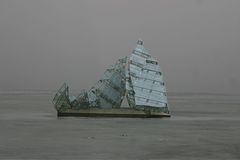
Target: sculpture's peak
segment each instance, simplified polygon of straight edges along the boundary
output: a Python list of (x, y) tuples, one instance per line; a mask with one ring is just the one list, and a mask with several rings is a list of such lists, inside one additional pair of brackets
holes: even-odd
[(139, 45), (143, 45), (143, 40), (142, 39), (138, 39), (137, 44)]

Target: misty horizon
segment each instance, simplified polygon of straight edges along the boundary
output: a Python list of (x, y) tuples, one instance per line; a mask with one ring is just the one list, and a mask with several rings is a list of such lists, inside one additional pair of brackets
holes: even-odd
[(130, 55), (139, 38), (143, 39), (145, 47), (153, 57), (157, 58), (161, 67), (168, 92), (218, 93), (239, 94), (240, 78), (239, 62), (240, 58), (240, 23), (239, 12), (240, 1), (234, 0), (227, 1), (221, 0), (197, 0), (193, 1), (187, 0), (163, 0), (159, 1), (127, 0), (117, 1), (104, 0), (100, 1), (94, 0), (83, 1), (45, 0), (40, 1), (20, 0), (2, 0), (0, 6), (0, 91), (23, 90), (57, 90), (64, 81), (68, 84), (71, 90), (88, 89), (95, 84), (109, 66), (113, 64), (120, 58)]

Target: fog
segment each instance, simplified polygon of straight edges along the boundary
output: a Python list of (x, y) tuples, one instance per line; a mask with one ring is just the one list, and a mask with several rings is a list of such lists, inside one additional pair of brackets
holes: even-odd
[(145, 47), (149, 50), (150, 54), (158, 59), (163, 72), (168, 92), (197, 92), (239, 94), (240, 84), (240, 71), (239, 67), (240, 53), (240, 0), (234, 0), (136, 0), (40, 0), (0, 0), (0, 91), (23, 90), (53, 90), (59, 88), (63, 82), (67, 82), (71, 88), (77, 90), (90, 88), (101, 76), (106, 68), (117, 60), (130, 54), (135, 47), (138, 38), (143, 39)]

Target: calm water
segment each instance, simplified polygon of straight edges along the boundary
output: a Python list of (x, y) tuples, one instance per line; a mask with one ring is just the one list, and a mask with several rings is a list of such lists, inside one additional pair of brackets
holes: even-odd
[(200, 94), (174, 94), (169, 96), (172, 118), (154, 119), (109, 118), (57, 118), (56, 113), (51, 102), (52, 94), (28, 93), (23, 94), (19, 93), (10, 94), (2, 93), (0, 95), (0, 159), (82, 159), (90, 160), (94, 159), (107, 160), (121, 160), (128, 159), (132, 160), (163, 159), (180, 159), (184, 160), (189, 159), (240, 159), (240, 96)]

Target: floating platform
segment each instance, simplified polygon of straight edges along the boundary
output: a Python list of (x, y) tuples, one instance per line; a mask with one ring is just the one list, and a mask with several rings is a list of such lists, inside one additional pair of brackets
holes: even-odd
[(170, 114), (162, 112), (154, 112), (139, 110), (128, 108), (91, 108), (87, 109), (77, 109), (79, 110), (68, 109), (64, 111), (58, 111), (58, 117), (118, 117), (135, 118), (155, 118), (170, 117)]

